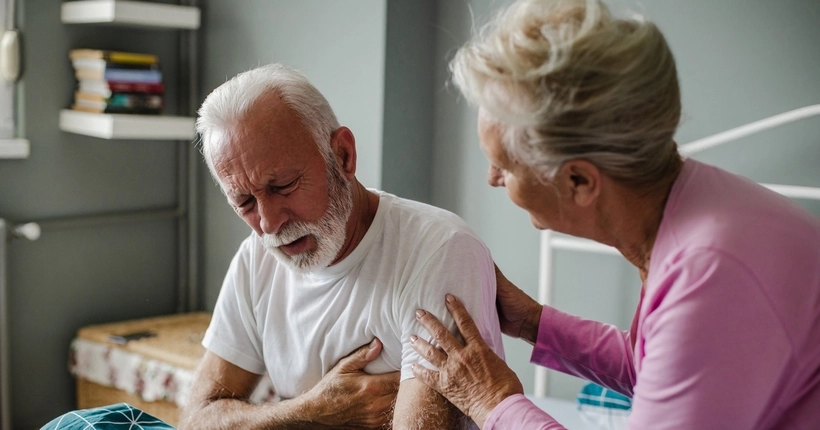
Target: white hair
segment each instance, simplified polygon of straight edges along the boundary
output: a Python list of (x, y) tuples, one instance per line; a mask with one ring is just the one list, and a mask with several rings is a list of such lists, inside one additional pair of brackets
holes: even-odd
[(680, 121), (680, 95), (674, 59), (664, 37), (656, 26), (638, 15), (625, 19), (615, 19), (601, 0), (519, 0), (503, 11), (458, 51), (450, 65), (454, 82), (468, 100), (482, 108), (501, 128), (503, 145), (511, 158), (533, 169), (542, 178), (550, 180), (565, 161), (580, 158), (590, 161), (610, 177), (635, 186), (649, 185), (667, 176), (680, 161), (673, 135)]
[(256, 108), (255, 102), (268, 93), (275, 92), (281, 99), (285, 105), (292, 109), (312, 135), (326, 163), (333, 161), (333, 156), (330, 145), (330, 136), (340, 125), (326, 98), (312, 85), (306, 77), (297, 71), (281, 64), (269, 64), (239, 74), (218, 87), (208, 95), (198, 112), (199, 116), (196, 122), (196, 131), (200, 134), (202, 152), (212, 174), (215, 174), (210, 154), (215, 144), (213, 137), (222, 134), (241, 119), (249, 109)]

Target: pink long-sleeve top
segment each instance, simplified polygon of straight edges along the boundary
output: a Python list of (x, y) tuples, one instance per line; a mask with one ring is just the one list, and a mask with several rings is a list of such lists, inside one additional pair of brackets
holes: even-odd
[[(544, 307), (531, 362), (593, 381), (634, 398), (628, 429), (820, 429), (820, 220), (791, 201), (744, 178), (692, 159), (687, 160), (671, 191), (650, 260), (650, 268), (631, 333), (620, 331), (616, 327), (572, 316), (549, 307)], [(520, 394), (499, 403), (485, 422), (484, 429), (560, 429), (564, 428)]]

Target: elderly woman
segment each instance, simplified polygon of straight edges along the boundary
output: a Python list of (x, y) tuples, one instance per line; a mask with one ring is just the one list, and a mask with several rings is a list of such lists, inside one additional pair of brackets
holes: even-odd
[[(532, 362), (596, 382), (633, 398), (629, 429), (808, 429), (820, 426), (820, 220), (788, 200), (744, 178), (679, 155), (673, 137), (681, 116), (680, 96), (673, 56), (657, 26), (642, 19), (615, 19), (598, 0), (518, 0), (483, 32), (460, 49), (451, 65), (455, 81), (467, 99), (478, 106), (478, 135), (490, 163), (489, 184), (506, 187), (510, 200), (530, 213), (533, 226), (588, 238), (617, 248), (639, 271), (643, 283), (638, 310), (628, 333), (609, 325), (581, 319), (537, 303), (498, 273), (498, 304), (503, 332), (533, 344)], [(446, 303), (458, 322), (464, 341), (459, 341), (422, 309), (416, 314), (439, 347), (414, 337), (413, 344), (438, 370), (415, 366), (415, 376), (447, 398), (483, 428), (563, 428), (528, 401), (514, 373), (486, 347), (458, 299), (448, 295)]]

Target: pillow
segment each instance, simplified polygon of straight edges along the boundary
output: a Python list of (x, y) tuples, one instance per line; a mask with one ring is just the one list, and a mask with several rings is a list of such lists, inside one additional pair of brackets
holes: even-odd
[(631, 408), (631, 399), (621, 394), (593, 383), (589, 383), (582, 388), (577, 397), (579, 411), (583, 422), (587, 425), (589, 429), (602, 430), (622, 430), (626, 429), (626, 424)]
[(137, 408), (125, 403), (111, 405), (95, 408), (73, 411), (56, 418), (41, 428), (41, 430), (112, 430), (129, 429), (158, 430), (175, 429), (161, 420)]

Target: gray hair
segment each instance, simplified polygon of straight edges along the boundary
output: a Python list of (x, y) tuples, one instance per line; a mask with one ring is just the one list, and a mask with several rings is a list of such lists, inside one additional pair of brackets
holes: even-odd
[(665, 177), (680, 160), (673, 137), (681, 116), (680, 94), (674, 58), (658, 27), (639, 16), (616, 20), (601, 0), (519, 0), (503, 11), (458, 51), (450, 65), (454, 82), (468, 101), (481, 107), (501, 128), (503, 145), (511, 158), (531, 168), (543, 179), (551, 179), (563, 163), (569, 160), (583, 158), (593, 163), (607, 176), (633, 186), (649, 185)]
[(210, 155), (213, 145), (212, 138), (214, 133), (222, 133), (241, 119), (260, 97), (271, 92), (276, 92), (285, 105), (292, 109), (312, 135), (326, 163), (334, 160), (330, 145), (330, 136), (340, 125), (326, 98), (313, 86), (305, 76), (293, 69), (280, 64), (269, 64), (241, 73), (221, 85), (208, 95), (198, 112), (199, 116), (196, 122), (196, 131), (200, 134), (202, 152), (212, 174), (215, 174)]

